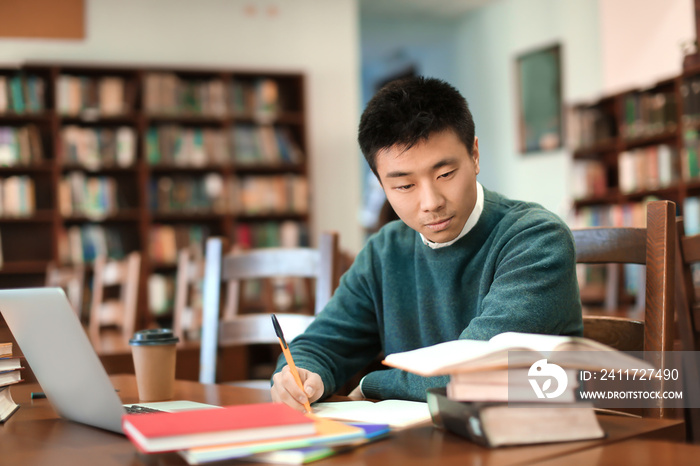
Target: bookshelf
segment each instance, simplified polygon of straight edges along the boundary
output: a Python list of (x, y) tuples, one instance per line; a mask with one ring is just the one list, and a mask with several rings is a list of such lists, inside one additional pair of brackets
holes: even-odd
[(52, 261), (63, 264), (84, 263), (90, 275), (90, 264), (99, 252), (118, 259), (135, 250), (142, 253), (139, 301), (139, 327), (170, 320), (178, 249), (192, 243), (203, 245), (209, 235), (221, 236), (244, 247), (308, 244), (309, 207), (308, 154), (303, 73), (225, 69), (158, 68), (66, 63), (30, 63), (12, 67), (0, 67), (0, 233), (1, 249), (0, 288), (43, 286), (47, 264)]
[[(700, 64), (684, 68), (681, 75), (661, 81), (644, 89), (634, 89), (601, 98), (595, 101), (576, 104), (570, 108), (570, 144), (573, 149), (572, 194), (574, 199), (571, 223), (573, 227), (598, 226), (645, 226), (645, 203), (654, 199), (667, 199), (676, 202), (679, 215), (684, 215), (687, 231), (691, 234), (700, 232), (700, 163), (698, 156), (700, 145)], [(582, 286), (582, 299), (590, 304), (599, 304), (603, 301), (605, 272), (587, 270), (591, 286)], [(620, 276), (623, 291), (623, 300), (631, 301), (629, 294), (636, 293), (634, 273), (628, 273), (629, 277)]]

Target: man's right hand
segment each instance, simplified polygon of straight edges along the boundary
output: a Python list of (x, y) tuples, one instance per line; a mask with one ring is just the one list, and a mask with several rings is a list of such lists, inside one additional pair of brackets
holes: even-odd
[(313, 402), (319, 399), (324, 393), (324, 385), (319, 375), (310, 371), (304, 369), (298, 368), (298, 372), (304, 388), (303, 392), (297, 384), (288, 366), (285, 366), (282, 370), (273, 376), (273, 385), (271, 389), (272, 402), (281, 402), (286, 404), (301, 412), (305, 412), (304, 403), (306, 401)]

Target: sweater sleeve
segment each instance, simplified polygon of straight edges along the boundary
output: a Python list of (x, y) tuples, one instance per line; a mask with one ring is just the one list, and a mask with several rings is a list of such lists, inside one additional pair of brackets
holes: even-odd
[[(381, 351), (382, 345), (377, 321), (375, 297), (377, 294), (372, 292), (373, 271), (371, 245), (368, 245), (359, 253), (350, 269), (343, 276), (339, 286), (329, 302), (304, 333), (293, 340), (290, 344), (290, 350), (297, 366), (316, 373), (321, 377), (324, 385), (324, 398), (332, 394), (354, 375), (369, 364)], [(279, 357), (276, 373), (286, 364), (284, 357)]]
[(386, 399), (401, 399), (426, 402), (426, 390), (429, 388), (446, 386), (449, 380), (449, 376), (429, 377), (424, 377), (413, 374), (397, 369), (385, 369), (371, 372), (365, 376), (362, 382), (362, 393), (366, 398), (379, 400)]
[(503, 235), (502, 243), (491, 252), (498, 255), (493, 271), (493, 279), (484, 295), (480, 311), (461, 334), (460, 338), (487, 340), (504, 331), (567, 335), (581, 335), (583, 326), (578, 285), (575, 266), (575, 248), (572, 234), (566, 225), (558, 219), (538, 216), (534, 221), (523, 221), (524, 225), (513, 225), (514, 234)]

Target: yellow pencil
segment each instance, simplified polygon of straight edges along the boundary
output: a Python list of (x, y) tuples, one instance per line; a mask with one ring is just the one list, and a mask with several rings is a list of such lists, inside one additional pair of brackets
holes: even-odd
[[(284, 356), (292, 374), (297, 384), (302, 391), (304, 391), (304, 387), (299, 375), (298, 370), (294, 362), (283, 333), (276, 316), (273, 313), (271, 316), (274, 328), (281, 345)], [(305, 408), (308, 413), (312, 413), (312, 412), (308, 398), (304, 405)]]

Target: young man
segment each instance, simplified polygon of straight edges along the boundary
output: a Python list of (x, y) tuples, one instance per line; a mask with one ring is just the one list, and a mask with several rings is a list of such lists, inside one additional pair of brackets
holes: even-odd
[[(273, 379), (272, 398), (301, 410), (307, 398), (312, 402), (332, 394), (381, 352), (388, 354), (410, 350), (460, 338), (485, 340), (505, 331), (570, 335), (582, 334), (581, 306), (575, 271), (575, 254), (572, 233), (560, 218), (536, 204), (511, 200), (482, 187), (477, 181), (480, 153), (473, 120), (466, 101), (455, 88), (437, 79), (411, 78), (388, 84), (375, 95), (361, 117), (358, 143), (400, 220), (390, 223), (369, 239), (344, 277), (330, 302), (305, 333), (289, 344), (305, 390), (298, 387), (282, 358)], [(424, 401), (426, 388), (446, 385), (448, 377), (423, 378), (394, 368), (368, 373), (352, 394), (375, 399), (395, 398)]]

